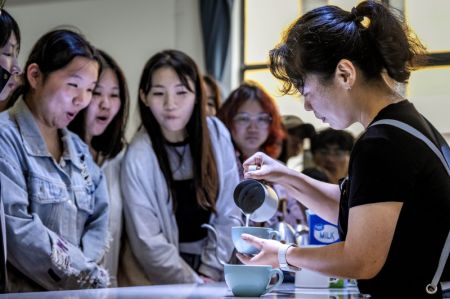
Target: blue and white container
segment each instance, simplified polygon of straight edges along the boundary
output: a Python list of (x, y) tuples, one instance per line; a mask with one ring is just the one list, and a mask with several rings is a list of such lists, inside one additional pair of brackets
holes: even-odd
[(311, 210), (307, 210), (306, 212), (308, 220), (309, 226), (309, 245), (328, 245), (340, 241), (339, 236), (338, 229), (336, 225), (332, 224), (325, 220), (320, 217)]

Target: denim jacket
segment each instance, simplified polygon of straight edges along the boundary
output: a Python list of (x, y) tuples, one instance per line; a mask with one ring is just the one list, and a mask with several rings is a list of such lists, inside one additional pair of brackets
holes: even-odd
[(102, 173), (93, 160), (86, 145), (74, 134), (65, 129), (60, 130), (61, 141), (63, 145), (63, 152), (60, 162), (55, 161), (49, 152), (35, 120), (24, 100), (20, 99), (11, 109), (0, 114), (0, 171), (1, 197), (5, 208), (8, 255), (8, 276), (11, 292), (45, 289), (50, 290), (107, 287), (109, 278), (106, 271), (98, 265), (105, 252), (107, 244), (108, 212), (108, 196), (105, 180)]

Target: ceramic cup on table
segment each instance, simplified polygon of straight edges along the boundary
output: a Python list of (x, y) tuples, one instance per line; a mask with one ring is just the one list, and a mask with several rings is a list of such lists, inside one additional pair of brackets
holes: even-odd
[(259, 253), (259, 249), (253, 246), (241, 238), (241, 235), (245, 233), (264, 239), (272, 239), (280, 234), (275, 230), (270, 228), (262, 227), (250, 227), (240, 226), (238, 227), (232, 227), (232, 240), (237, 251), (240, 253), (253, 255)]
[[(243, 297), (257, 297), (265, 294), (277, 287), (280, 286), (284, 278), (282, 271), (279, 269), (275, 269), (268, 265), (258, 265), (224, 264), (224, 274), (226, 283), (231, 290), (234, 296)], [(276, 276), (276, 282), (272, 285), (270, 285), (271, 279)]]

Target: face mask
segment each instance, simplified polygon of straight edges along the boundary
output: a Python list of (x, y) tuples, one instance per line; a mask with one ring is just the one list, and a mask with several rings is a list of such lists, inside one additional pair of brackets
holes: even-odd
[(7, 83), (10, 77), (11, 77), (11, 73), (1, 66), (0, 67), (0, 92), (1, 92)]

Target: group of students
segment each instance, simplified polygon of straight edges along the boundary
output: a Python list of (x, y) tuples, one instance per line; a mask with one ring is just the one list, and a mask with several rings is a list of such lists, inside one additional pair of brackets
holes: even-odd
[[(144, 67), (139, 85), (139, 110), (143, 124), (127, 147), (124, 136), (128, 116), (129, 98), (125, 76), (113, 58), (103, 51), (94, 49), (79, 33), (65, 29), (52, 31), (41, 37), (33, 48), (25, 66), (22, 83), (7, 100), (12, 108), (3, 114), (0, 147), (4, 150), (0, 157), (1, 179), (3, 194), (12, 194), (4, 198), (7, 218), (9, 289), (13, 291), (48, 289), (139, 285), (148, 284), (217, 281), (222, 279), (222, 268), (215, 255), (217, 247), (223, 260), (230, 260), (232, 247), (229, 230), (242, 215), (232, 201), (232, 193), (243, 173), (241, 166), (244, 160), (261, 150), (276, 158), (280, 141), (285, 138), (280, 115), (273, 98), (255, 83), (244, 83), (232, 92), (222, 107), (218, 108), (219, 90), (210, 77), (202, 76), (195, 62), (184, 53), (174, 50), (163, 51), (151, 57)], [(293, 225), (306, 222), (304, 207), (293, 198), (289, 196), (287, 220)], [(201, 226), (204, 222), (213, 225), (221, 237), (217, 243)], [(206, 117), (207, 108), (213, 108), (225, 125), (214, 117)], [(279, 195), (286, 195), (281, 186), (276, 186)], [(276, 216), (265, 224), (276, 222)]]
[[(12, 84), (6, 85), (13, 93), (4, 99), (11, 108), (0, 114), (0, 175), (1, 197), (4, 206), (7, 252), (7, 291), (14, 292), (20, 291), (95, 288), (111, 286), (216, 281), (222, 279), (222, 265), (217, 261), (215, 247), (219, 248), (221, 259), (230, 259), (233, 247), (229, 233), (240, 213), (232, 201), (232, 193), (238, 182), (238, 174), (228, 130), (216, 118), (207, 118), (202, 76), (195, 62), (184, 53), (174, 50), (166, 50), (153, 55), (144, 67), (139, 85), (139, 109), (143, 124), (128, 146), (124, 138), (129, 102), (127, 82), (119, 66), (106, 52), (95, 49), (80, 33), (67, 29), (56, 29), (45, 34), (36, 42), (28, 58), (18, 87)], [(11, 57), (13, 64), (8, 71), (18, 76), (17, 56), (20, 45), (20, 35), (17, 23), (2, 9), (2, 16), (14, 24), (14, 30), (7, 31), (8, 42), (3, 46), (2, 57)], [(201, 227), (204, 222), (213, 225), (220, 234), (218, 242)]]
[[(207, 99), (218, 95), (206, 96), (203, 77), (194, 60), (178, 50), (166, 50), (153, 55), (144, 66), (138, 88), (138, 103), (142, 125), (128, 145), (124, 138), (129, 102), (126, 80), (119, 66), (107, 53), (95, 49), (80, 33), (67, 29), (55, 29), (42, 36), (32, 48), (19, 81), (17, 57), (20, 46), (20, 32), (14, 19), (2, 8), (0, 18), (1, 65), (12, 75), (1, 94), (2, 106), (10, 108), (0, 114), (0, 196), (4, 209), (7, 250), (7, 291), (72, 289), (171, 283), (200, 283), (222, 280), (223, 268), (217, 259), (230, 260), (233, 248), (230, 231), (242, 215), (233, 202), (232, 192), (242, 176), (272, 182), (280, 194), (285, 194), (299, 218), (306, 206), (339, 227), (341, 242), (319, 248), (304, 248), (244, 235), (244, 239), (262, 250), (254, 257), (237, 254), (242, 263), (267, 264), (285, 269), (305, 267), (331, 276), (357, 278), (361, 292), (380, 298), (392, 297), (394, 289), (415, 297), (441, 296), (440, 287), (434, 295), (425, 290), (434, 275), (449, 230), (450, 198), (449, 171), (423, 141), (395, 127), (373, 123), (388, 118), (408, 124), (438, 145), (444, 144), (442, 137), (384, 78), (386, 74), (397, 82), (406, 82), (416, 58), (421, 52), (420, 44), (409, 40), (402, 23), (381, 3), (364, 0), (350, 12), (329, 5), (308, 12), (292, 25), (281, 42), (269, 55), (272, 74), (285, 82), (285, 92), (297, 90), (304, 95), (305, 108), (338, 130), (357, 122), (362, 123), (366, 129), (349, 154), (349, 176), (338, 185), (314, 180), (275, 161), (283, 134), (280, 116), (272, 99), (257, 84), (245, 83), (232, 92), (218, 112), (219, 119), (206, 116)], [(218, 240), (200, 226), (205, 222), (219, 231)], [(339, 149), (329, 147), (318, 155), (341, 155)], [(428, 237), (428, 243), (417, 243), (416, 234)], [(416, 225), (417, 219), (430, 225)], [(447, 265), (443, 277), (449, 279)], [(411, 255), (421, 258), (411, 261)]]
[[(125, 76), (116, 61), (104, 51), (95, 49), (81, 34), (69, 29), (55, 29), (42, 36), (30, 51), (19, 86), (10, 86), (14, 92), (5, 100), (11, 108), (0, 115), (0, 174), (0, 181), (5, 210), (8, 254), (7, 274), (9, 292), (176, 283), (197, 283), (223, 280), (223, 268), (217, 258), (230, 261), (233, 248), (230, 231), (232, 226), (238, 225), (242, 215), (234, 203), (232, 194), (243, 172), (238, 169), (246, 158), (260, 150), (275, 155), (276, 145), (284, 136), (281, 127), (281, 118), (274, 101), (261, 87), (253, 83), (243, 84), (234, 91), (219, 112), (224, 124), (217, 118), (208, 116), (219, 110), (220, 91), (211, 78), (202, 75), (194, 61), (184, 53), (176, 50), (166, 50), (153, 55), (144, 66), (139, 84), (138, 104), (142, 125), (128, 145), (124, 137), (128, 117), (129, 97)], [(17, 33), (10, 33), (11, 42), (18, 49), (20, 33), (15, 22)], [(214, 226), (219, 236), (218, 240), (203, 227), (204, 222)], [(297, 202), (291, 198), (294, 207), (291, 214), (303, 215)], [(17, 64), (18, 50), (14, 52), (16, 76), (21, 72)]]

